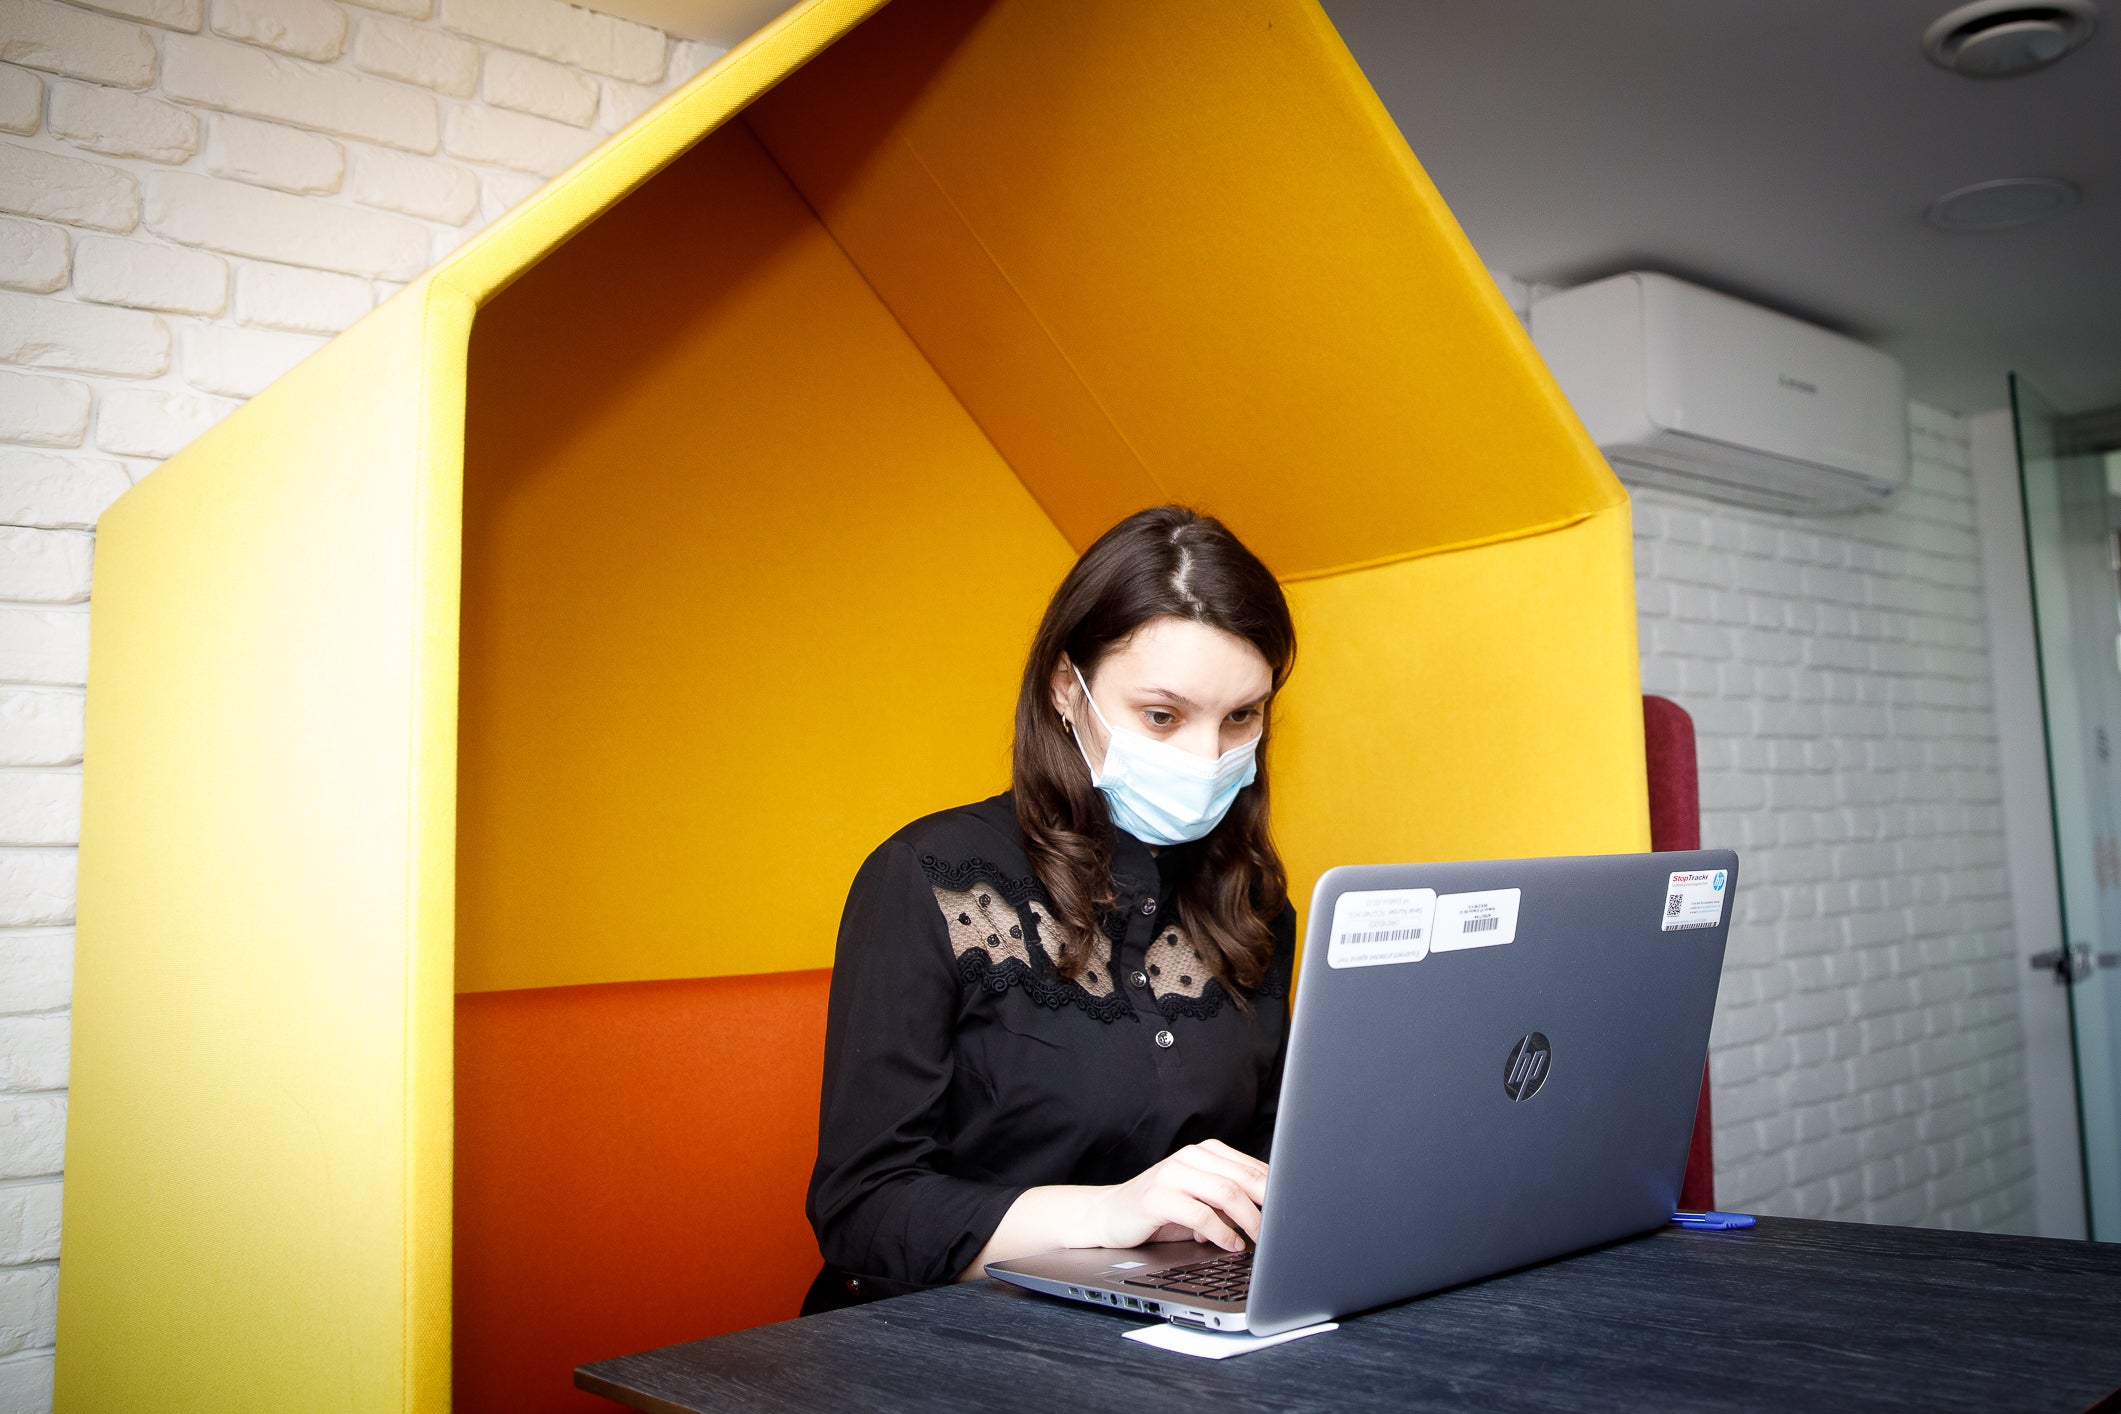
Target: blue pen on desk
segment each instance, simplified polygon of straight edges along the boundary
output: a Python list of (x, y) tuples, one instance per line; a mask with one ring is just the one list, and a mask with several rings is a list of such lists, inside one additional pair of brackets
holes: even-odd
[(1714, 1211), (1677, 1211), (1671, 1220), (1673, 1225), (1696, 1230), (1718, 1231), (1749, 1228), (1755, 1225), (1756, 1219), (1751, 1215)]

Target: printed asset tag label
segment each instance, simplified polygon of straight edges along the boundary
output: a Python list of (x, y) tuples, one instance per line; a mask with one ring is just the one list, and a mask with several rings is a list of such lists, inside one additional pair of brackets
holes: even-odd
[(1716, 927), (1722, 921), (1727, 895), (1727, 870), (1675, 872), (1670, 875), (1661, 922), (1663, 932)]
[(1448, 894), (1438, 897), (1431, 949), (1437, 952), (1508, 944), (1514, 941), (1521, 896), (1520, 888)]
[(1335, 969), (1420, 961), (1428, 955), (1438, 896), (1432, 888), (1405, 890), (1353, 891), (1341, 894), (1335, 903), (1328, 953), (1328, 964)]

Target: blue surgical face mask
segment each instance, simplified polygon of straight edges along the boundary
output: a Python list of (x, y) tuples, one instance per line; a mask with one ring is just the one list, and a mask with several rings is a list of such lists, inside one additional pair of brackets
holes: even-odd
[[(1173, 745), (1111, 727), (1092, 697), (1078, 669), (1073, 669), (1091, 710), (1107, 734), (1103, 766), (1091, 766), (1092, 782), (1105, 797), (1114, 825), (1150, 845), (1167, 846), (1198, 840), (1212, 831), (1225, 815), (1240, 791), (1256, 778), (1258, 736), (1210, 761)], [(1078, 734), (1077, 746), (1090, 766)]]

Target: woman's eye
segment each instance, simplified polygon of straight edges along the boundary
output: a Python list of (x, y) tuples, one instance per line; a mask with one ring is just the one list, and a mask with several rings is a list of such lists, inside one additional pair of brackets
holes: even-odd
[(1176, 715), (1168, 710), (1152, 708), (1144, 710), (1143, 717), (1150, 725), (1160, 728), (1168, 727), (1175, 724), (1177, 720)]
[(1233, 724), (1242, 725), (1248, 724), (1258, 719), (1259, 709), (1251, 707), (1236, 710), (1229, 714), (1228, 721)]

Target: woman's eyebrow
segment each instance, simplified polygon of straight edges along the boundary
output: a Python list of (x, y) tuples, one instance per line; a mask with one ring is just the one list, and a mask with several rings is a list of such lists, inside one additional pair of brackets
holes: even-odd
[[(1198, 704), (1178, 692), (1165, 688), (1152, 686), (1142, 689), (1146, 696), (1161, 698), (1191, 711), (1200, 711)], [(1249, 708), (1262, 708), (1272, 695), (1271, 691), (1250, 702), (1245, 703), (1231, 710), (1245, 710)]]

